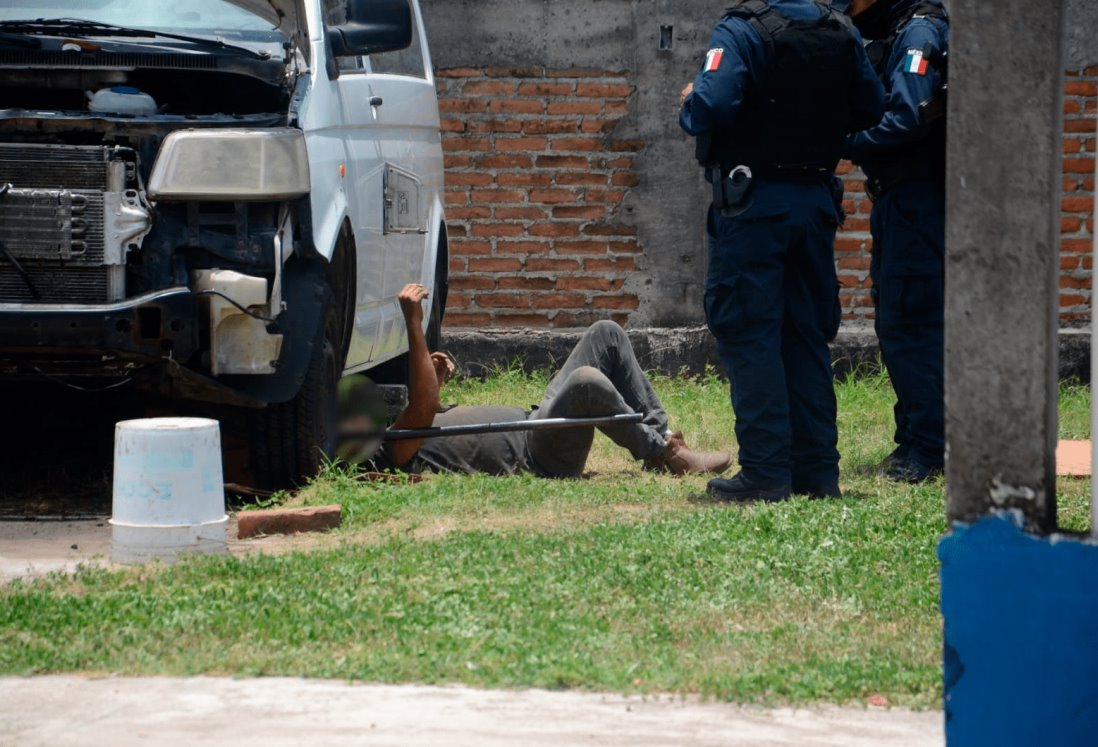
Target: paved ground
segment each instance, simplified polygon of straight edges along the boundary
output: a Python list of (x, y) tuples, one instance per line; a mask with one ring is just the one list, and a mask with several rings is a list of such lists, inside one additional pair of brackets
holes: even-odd
[(503, 692), (443, 687), (350, 685), (336, 682), (273, 678), (256, 680), (139, 678), (0, 678), (0, 745), (26, 747), (53, 745), (120, 747), (155, 744), (159, 747), (190, 747), (199, 743), (273, 747), (282, 745), (461, 746), (539, 746), (717, 747), (918, 747), (943, 744), (941, 714), (890, 710), (763, 710), (726, 705), (546, 691)]
[[(608, 694), (534, 691), (510, 692), (441, 687), (350, 685), (339, 682), (277, 678), (242, 680), (211, 678), (95, 678), (54, 676), (27, 678), (0, 678), (0, 747), (30, 747), (60, 744), (93, 747), (123, 747), (154, 743), (161, 747), (230, 743), (243, 747), (291, 745), (460, 745), (598, 746), (785, 747), (926, 747), (944, 744), (942, 713), (876, 709), (766, 710), (667, 698), (645, 699)], [(82, 521), (0, 521), (0, 585), (18, 577), (74, 569), (79, 563), (109, 564), (111, 530), (106, 517)], [(286, 549), (307, 538), (273, 537), (244, 541), (230, 539), (229, 550), (236, 554)]]

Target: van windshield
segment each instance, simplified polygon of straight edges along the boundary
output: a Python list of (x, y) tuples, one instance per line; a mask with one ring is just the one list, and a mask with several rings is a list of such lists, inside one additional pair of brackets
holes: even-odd
[(183, 2), (151, 2), (147, 0), (0, 0), (0, 21), (47, 19), (77, 19), (125, 27), (174, 32), (238, 31), (242, 32), (261, 31), (269, 32), (277, 28), (277, 18), (272, 14), (268, 16), (257, 14), (226, 0), (187, 0)]

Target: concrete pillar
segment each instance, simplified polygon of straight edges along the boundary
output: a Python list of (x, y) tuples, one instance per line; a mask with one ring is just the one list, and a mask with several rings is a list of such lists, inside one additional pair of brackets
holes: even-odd
[(947, 202), (946, 327), (947, 494), (949, 519), (971, 523), (995, 508), (1019, 509), (1029, 531), (1046, 532), (1055, 529), (1055, 449), (1057, 438), (1057, 368), (1059, 203), (1061, 190), (1063, 38), (1064, 0), (996, 0), (955, 0), (950, 3), (953, 18), (950, 69)]

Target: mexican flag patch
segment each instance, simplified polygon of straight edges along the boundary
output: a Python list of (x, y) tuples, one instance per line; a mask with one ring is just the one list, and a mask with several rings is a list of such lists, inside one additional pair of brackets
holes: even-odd
[(904, 72), (919, 75), (926, 75), (928, 68), (928, 61), (924, 55), (923, 49), (908, 49), (906, 59), (904, 65)]
[(709, 50), (707, 54), (705, 64), (702, 71), (708, 73), (718, 70), (721, 64), (724, 54), (724, 48), (715, 48)]

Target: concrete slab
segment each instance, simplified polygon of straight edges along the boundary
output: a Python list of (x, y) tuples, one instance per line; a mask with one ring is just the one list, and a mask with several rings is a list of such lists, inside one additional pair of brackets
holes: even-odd
[(33, 747), (62, 744), (86, 747), (128, 747), (155, 743), (160, 747), (229, 743), (243, 747), (273, 747), (308, 744), (418, 747), (432, 745), (491, 747), (646, 746), (689, 745), (699, 747), (927, 747), (944, 745), (942, 713), (875, 709), (766, 709), (674, 699), (547, 691), (487, 691), (461, 687), (385, 686), (283, 678), (237, 680), (214, 678), (82, 678), (69, 675), (27, 678), (0, 678), (0, 744)]

